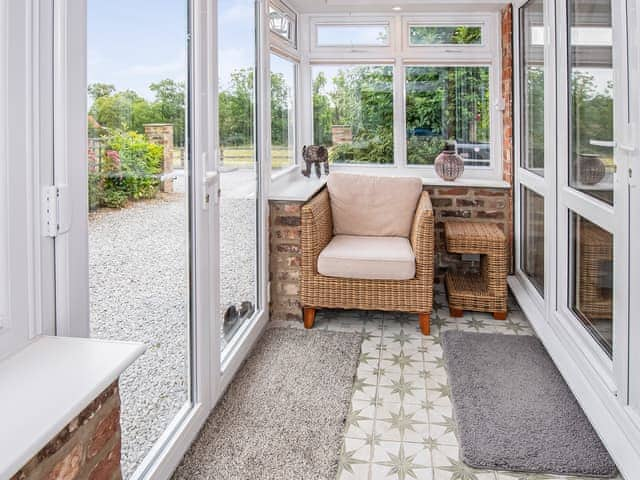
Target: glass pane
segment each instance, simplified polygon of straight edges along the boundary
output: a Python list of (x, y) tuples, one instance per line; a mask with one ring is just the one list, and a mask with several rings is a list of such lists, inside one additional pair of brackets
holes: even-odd
[(393, 66), (313, 66), (313, 103), (314, 143), (329, 147), (329, 161), (333, 163), (367, 164), (393, 164)]
[(541, 295), (544, 296), (544, 255), (545, 251), (544, 244), (544, 198), (532, 191), (523, 187), (521, 191), (522, 193), (522, 213), (521, 218), (522, 230), (521, 235), (522, 239), (521, 248), (521, 269), (528, 277), (531, 282)]
[(221, 192), (220, 213), (220, 314), (223, 320), (221, 333), (223, 350), (244, 324), (252, 318), (258, 309), (257, 286), (258, 239), (257, 234), (258, 217), (257, 202), (257, 158), (255, 136), (255, 2), (251, 0), (222, 0), (218, 2), (219, 14), (219, 125)]
[(571, 283), (572, 293), (570, 306), (584, 326), (608, 354), (612, 356), (613, 316), (613, 277), (614, 273), (613, 258), (613, 235), (575, 213), (571, 212), (571, 257), (573, 265), (571, 272)]
[(613, 100), (614, 78), (612, 64), (612, 49), (611, 4), (609, 0), (572, 0), (568, 1), (570, 34), (569, 66), (570, 82), (570, 186), (609, 204), (613, 204), (613, 180), (614, 170), (613, 147)]
[(332, 46), (387, 46), (389, 43), (389, 26), (385, 24), (376, 25), (362, 24), (357, 24), (335, 25), (326, 24), (324, 25), (317, 25), (316, 29), (317, 35), (317, 46), (323, 47)]
[(406, 68), (407, 159), (409, 165), (433, 165), (435, 158), (442, 149), (447, 141), (454, 143), (457, 151), (465, 160), (465, 166), (489, 166), (491, 161), (490, 138), (489, 77), (489, 67), (416, 66)]
[(296, 64), (272, 53), (271, 58), (271, 147), (272, 171), (276, 171), (295, 164), (295, 154), (296, 150), (295, 137), (295, 100)]
[(463, 25), (451, 26), (430, 26), (414, 25), (409, 27), (409, 37), (410, 45), (418, 46), (423, 45), (478, 45), (482, 44), (482, 26), (467, 26)]
[(144, 342), (148, 351), (122, 375), (120, 382), (122, 405), (122, 467), (124, 478), (129, 478), (179, 411), (190, 400), (189, 343), (190, 316), (189, 307), (189, 213), (188, 174), (190, 165), (186, 108), (187, 62), (187, 0), (165, 0), (159, 9), (155, 0), (88, 0), (88, 95), (89, 259), (90, 321), (92, 338)]
[(270, 30), (277, 35), (296, 47), (297, 43), (296, 13), (282, 5), (275, 5), (271, 4), (269, 7)]
[(539, 175), (544, 177), (544, 33), (543, 0), (531, 0), (521, 9), (522, 63), (521, 91), (523, 96), (522, 103), (522, 129), (524, 133), (522, 140), (522, 147), (521, 166)]

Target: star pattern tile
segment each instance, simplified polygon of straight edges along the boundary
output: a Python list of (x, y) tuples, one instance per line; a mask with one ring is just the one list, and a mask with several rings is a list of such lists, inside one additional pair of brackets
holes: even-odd
[(476, 332), (499, 333), (514, 335), (534, 335), (532, 328), (514, 300), (510, 298), (510, 311), (507, 321), (495, 321), (490, 314), (465, 312), (462, 318), (450, 318), (445, 293), (437, 290), (431, 320), (432, 336), (426, 337), (421, 334), (415, 316), (398, 313), (338, 311), (320, 312), (321, 328), (334, 331), (354, 331), (363, 334), (362, 351), (353, 390), (352, 405), (346, 421), (343, 445), (339, 460), (337, 480), (583, 480), (581, 478), (472, 469), (460, 460), (459, 445), (441, 344), (441, 332), (453, 329)]

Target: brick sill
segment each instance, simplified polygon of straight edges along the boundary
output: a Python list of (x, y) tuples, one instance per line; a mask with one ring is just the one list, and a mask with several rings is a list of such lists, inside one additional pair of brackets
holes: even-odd
[[(302, 177), (296, 168), (296, 171), (277, 179), (272, 182), (269, 194), (269, 201), (305, 202), (314, 196), (317, 192), (323, 188), (326, 182), (326, 177), (324, 176), (319, 179), (315, 177), (308, 178)], [(424, 186), (447, 187), (483, 188), (498, 189), (510, 189), (511, 185), (507, 182), (502, 180), (461, 178), (452, 182), (443, 180), (437, 177), (429, 177), (421, 176)], [(409, 170), (393, 169), (387, 169), (385, 172), (380, 169), (371, 169), (365, 172), (360, 171), (357, 173), (368, 173), (376, 175), (403, 176), (420, 176), (417, 172)]]
[(7, 435), (0, 436), (0, 478), (9, 478), (21, 468), (89, 404), (120, 376), (123, 371), (145, 351), (145, 347), (140, 343), (118, 342), (75, 338), (42, 336), (36, 338), (18, 352), (0, 361), (0, 424)]

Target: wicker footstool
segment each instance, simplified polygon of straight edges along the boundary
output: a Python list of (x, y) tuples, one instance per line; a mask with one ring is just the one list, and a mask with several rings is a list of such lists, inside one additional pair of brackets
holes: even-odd
[(448, 252), (462, 254), (481, 254), (480, 273), (475, 275), (447, 272), (445, 280), (451, 317), (461, 317), (464, 310), (491, 312), (496, 320), (505, 320), (507, 315), (507, 245), (506, 238), (503, 232), (497, 225), (489, 223), (463, 222), (445, 222), (445, 233), (446, 245)]

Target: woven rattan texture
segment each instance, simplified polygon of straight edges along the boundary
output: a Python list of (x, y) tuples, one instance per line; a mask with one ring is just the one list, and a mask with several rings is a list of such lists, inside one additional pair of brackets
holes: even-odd
[(333, 230), (329, 195), (326, 188), (302, 208), (302, 262), (301, 299), (303, 307), (398, 311), (416, 313), (430, 313), (432, 309), (434, 268), (434, 220), (432, 206), (427, 192), (422, 193), (416, 211), (410, 236), (410, 240), (416, 259), (416, 275), (413, 279), (404, 281), (390, 280), (365, 280), (329, 277), (321, 275), (317, 272), (317, 261), (320, 254), (330, 241), (333, 235)]

